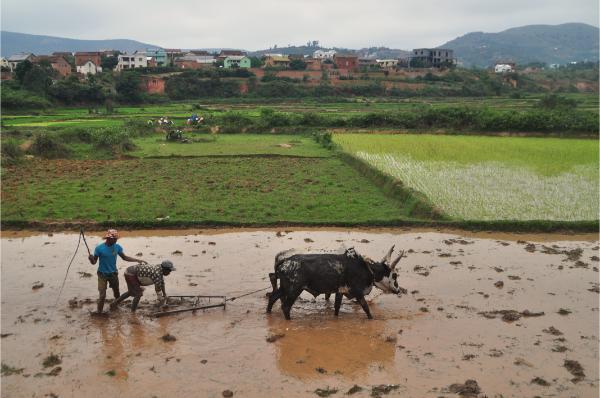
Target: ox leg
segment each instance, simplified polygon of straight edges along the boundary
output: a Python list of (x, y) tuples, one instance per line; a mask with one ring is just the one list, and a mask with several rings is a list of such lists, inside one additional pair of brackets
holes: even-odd
[(330, 299), (331, 294), (330, 293), (326, 293), (325, 296), (325, 300), (329, 301)]
[(289, 291), (283, 296), (282, 301), (282, 310), (284, 314), (286, 320), (290, 320), (291, 319), (290, 314), (291, 309), (296, 300), (300, 294), (301, 294), (302, 290), (296, 290), (294, 291)]
[(372, 319), (372, 314), (371, 316), (370, 310), (368, 304), (365, 299), (364, 296), (360, 296), (356, 298), (359, 302), (361, 306), (367, 315), (368, 319)]
[(277, 278), (275, 273), (269, 273), (269, 279), (271, 283), (273, 289), (272, 292), (268, 292), (267, 291), (266, 296), (269, 297), (275, 293), (277, 289)]
[(269, 313), (271, 312), (272, 308), (276, 301), (280, 299), (282, 295), (282, 293), (281, 289), (278, 289), (272, 293), (269, 297), (269, 300), (266, 312)]
[(335, 312), (335, 316), (338, 316), (341, 305), (342, 299), (342, 294), (340, 293), (336, 293), (335, 298), (334, 308)]

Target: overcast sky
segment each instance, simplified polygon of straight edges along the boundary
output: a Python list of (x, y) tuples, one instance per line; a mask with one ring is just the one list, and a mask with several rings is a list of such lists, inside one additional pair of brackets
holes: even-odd
[(435, 47), (471, 31), (498, 32), (508, 28), (532, 24), (558, 24), (570, 22), (582, 22), (598, 26), (599, 12), (598, 0), (455, 0), (449, 1), (427, 0), (253, 0), (204, 1), (200, 0), (1, 0), (1, 30), (82, 39), (132, 39), (169, 48), (214, 48), (225, 47), (252, 50), (264, 49), (274, 46), (301, 45), (310, 40), (318, 40), (322, 46), (354, 48), (378, 46), (406, 49), (418, 47)]

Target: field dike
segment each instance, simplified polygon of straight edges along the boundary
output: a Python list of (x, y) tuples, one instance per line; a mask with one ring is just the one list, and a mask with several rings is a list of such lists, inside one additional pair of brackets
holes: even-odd
[(410, 210), (409, 216), (419, 219), (442, 220), (449, 220), (443, 215), (441, 211), (435, 208), (423, 194), (405, 187), (401, 182), (386, 174), (381, 172), (366, 162), (358, 158), (344, 152), (338, 151), (338, 155), (343, 161), (366, 177), (376, 185), (382, 189), (385, 194), (398, 200), (405, 203)]

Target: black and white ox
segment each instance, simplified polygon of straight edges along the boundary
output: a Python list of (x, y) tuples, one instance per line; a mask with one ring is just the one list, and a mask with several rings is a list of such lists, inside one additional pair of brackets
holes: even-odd
[[(359, 255), (352, 247), (341, 254), (296, 254), (288, 252), (279, 253), (276, 257), (275, 272), (269, 275), (274, 290), (270, 295), (266, 312), (270, 313), (275, 302), (281, 298), (281, 307), (286, 319), (290, 319), (290, 310), (298, 297), (304, 290), (316, 297), (320, 294), (335, 294), (334, 315), (338, 315), (343, 295), (350, 299), (357, 299), (369, 319), (373, 319), (364, 296), (369, 295), (374, 285), (386, 293), (399, 293), (401, 289), (397, 282), (396, 266), (404, 254), (403, 250), (394, 261), (390, 262), (394, 247), (394, 245), (379, 263)], [(277, 289), (277, 279), (281, 280), (280, 285)]]

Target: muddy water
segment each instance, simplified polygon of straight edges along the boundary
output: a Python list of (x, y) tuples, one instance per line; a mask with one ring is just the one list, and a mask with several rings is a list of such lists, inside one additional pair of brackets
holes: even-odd
[[(598, 292), (597, 236), (527, 235), (485, 234), (460, 236), (455, 232), (380, 230), (361, 231), (315, 230), (282, 232), (249, 230), (182, 232), (123, 232), (120, 242), (128, 255), (138, 255), (155, 264), (169, 257), (178, 270), (166, 278), (167, 294), (224, 294), (231, 297), (268, 286), (268, 277), (275, 253), (287, 248), (335, 250), (344, 245), (373, 258), (381, 258), (391, 244), (410, 252), (400, 263), (400, 284), (410, 292), (402, 297), (382, 294), (375, 288), (368, 299), (375, 319), (369, 322), (359, 306), (345, 299), (338, 319), (333, 316), (333, 302), (303, 294), (292, 310), (292, 321), (285, 321), (277, 303), (271, 316), (264, 313), (266, 303), (263, 291), (231, 302), (225, 308), (151, 319), (155, 293), (147, 287), (139, 312), (132, 315), (125, 304), (105, 319), (89, 317), (97, 294), (95, 268), (88, 263), (83, 243), (71, 268), (58, 306), (54, 306), (67, 264), (77, 244), (77, 234), (3, 233), (1, 242), (2, 278), (1, 351), (3, 364), (23, 371), (19, 374), (2, 375), (2, 397), (41, 397), (51, 393), (64, 397), (98, 396), (165, 397), (220, 397), (225, 389), (243, 397), (314, 396), (316, 388), (336, 388), (340, 397), (356, 383), (364, 389), (352, 396), (370, 397), (372, 387), (382, 384), (399, 385), (390, 395), (422, 397), (453, 396), (445, 388), (474, 378), (486, 396), (598, 396)], [(544, 312), (540, 317), (521, 317), (511, 323), (479, 313), (497, 310)], [(576, 383), (564, 365), (564, 360), (578, 361), (586, 376)], [(52, 353), (60, 356), (62, 363), (44, 369), (43, 360)], [(579, 258), (563, 252), (582, 248)], [(166, 343), (160, 337), (168, 333), (177, 339)], [(531, 382), (537, 377), (546, 380), (548, 387)], [(79, 305), (71, 309), (67, 301), (76, 297)], [(99, 244), (99, 236), (89, 236), (90, 245)], [(566, 316), (557, 313), (561, 308), (571, 311)], [(128, 264), (118, 260), (121, 273)], [(269, 343), (267, 336), (283, 336)], [(44, 287), (31, 289), (38, 282)]]

